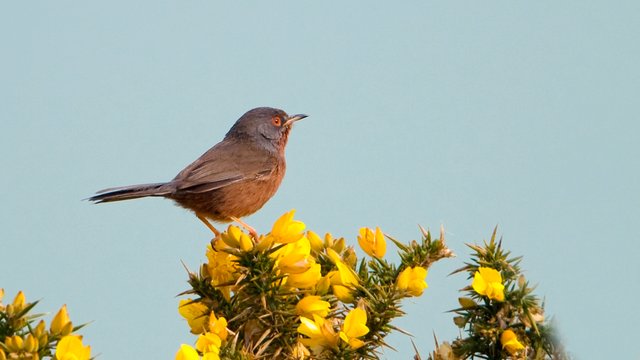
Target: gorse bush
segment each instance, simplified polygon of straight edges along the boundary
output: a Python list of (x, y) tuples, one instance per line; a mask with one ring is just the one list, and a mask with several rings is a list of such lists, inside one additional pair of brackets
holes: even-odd
[(522, 257), (511, 257), (509, 252), (502, 249), (502, 241), (496, 241), (496, 229), (488, 242), (484, 242), (483, 246), (467, 244), (474, 252), (471, 256), (471, 261), (453, 273), (466, 273), (471, 281), (470, 285), (461, 290), (466, 295), (458, 299), (460, 307), (451, 311), (456, 314), (453, 321), (464, 333), (450, 344), (446, 342), (441, 345), (431, 354), (430, 359), (437, 360), (449, 360), (475, 358), (482, 359), (566, 359), (567, 357), (549, 322), (545, 320), (543, 305), (538, 297), (532, 293), (534, 289), (525, 278), (519, 266)]
[[(401, 262), (397, 266), (384, 259), (388, 242), (380, 229), (361, 228), (357, 241), (369, 257), (358, 261), (353, 247), (346, 245), (345, 239), (326, 234), (322, 237), (311, 231), (305, 231), (305, 224), (293, 219), (293, 210), (276, 221), (271, 232), (254, 240), (238, 228), (232, 225), (208, 246), (206, 254), (208, 262), (200, 267), (199, 273), (189, 273), (189, 283), (192, 288), (183, 294), (195, 297), (181, 301), (179, 311), (188, 321), (192, 332), (199, 335), (194, 348), (183, 345), (176, 358), (198, 359), (198, 352), (206, 359), (308, 358), (323, 359), (376, 359), (385, 343), (385, 337), (396, 328), (391, 324), (392, 320), (403, 315), (401, 299), (421, 295), (427, 286), (425, 280), (428, 268), (437, 261), (454, 255), (446, 246), (442, 235), (434, 240), (428, 231), (423, 231), (422, 241), (404, 245), (390, 238), (399, 248)], [(222, 330), (221, 322), (227, 326)]]
[(69, 317), (65, 305), (59, 310), (48, 328), (44, 320), (36, 321), (43, 316), (39, 314), (30, 314), (38, 302), (28, 303), (23, 292), (18, 292), (11, 303), (3, 305), (4, 290), (0, 288), (0, 360), (12, 359), (35, 360), (46, 358), (60, 360), (89, 360), (91, 348), (83, 345), (81, 336), (74, 333), (85, 325), (74, 327)]
[[(360, 259), (346, 240), (327, 233), (322, 236), (307, 229), (304, 223), (294, 219), (293, 209), (278, 219), (268, 234), (253, 236), (232, 224), (206, 246), (206, 262), (188, 274), (189, 289), (182, 294), (177, 310), (187, 321), (191, 333), (196, 336), (193, 345), (182, 344), (175, 356), (175, 360), (258, 359), (378, 359), (387, 345), (385, 337), (394, 331), (407, 333), (391, 324), (394, 319), (404, 316), (402, 301), (407, 298), (421, 296), (427, 287), (426, 279), (429, 268), (436, 262), (455, 255), (446, 245), (442, 228), (437, 239), (427, 230), (420, 228), (421, 240), (402, 243), (378, 229), (360, 228), (356, 241), (367, 256)], [(521, 258), (511, 256), (496, 239), (495, 229), (489, 241), (479, 245), (467, 244), (472, 250), (471, 260), (453, 274), (466, 274), (469, 281), (453, 311), (453, 322), (460, 330), (460, 335), (451, 341), (435, 341), (435, 350), (426, 356), (431, 360), (489, 359), (567, 359), (566, 355), (544, 313), (544, 306), (520, 271)], [(73, 326), (64, 305), (47, 326), (41, 315), (30, 314), (38, 302), (28, 303), (20, 291), (11, 303), (3, 304), (4, 291), (0, 288), (0, 360), (21, 359), (89, 360), (91, 350), (76, 333), (82, 326)], [(397, 265), (385, 259), (389, 244), (397, 249), (400, 261)], [(422, 359), (417, 352), (413, 359)]]
[[(189, 272), (190, 289), (181, 294), (189, 297), (180, 301), (179, 311), (188, 322), (192, 333), (196, 335), (195, 347), (183, 344), (176, 355), (177, 359), (378, 359), (386, 345), (385, 338), (391, 331), (403, 331), (390, 324), (394, 319), (405, 315), (400, 306), (403, 299), (421, 295), (427, 287), (426, 278), (429, 267), (435, 262), (455, 255), (446, 247), (443, 230), (436, 240), (428, 230), (420, 228), (422, 239), (404, 244), (383, 233), (380, 229), (361, 228), (356, 240), (368, 257), (359, 260), (353, 248), (342, 238), (305, 231), (305, 223), (294, 219), (292, 210), (277, 220), (269, 233), (255, 238), (233, 225), (211, 241), (206, 250), (207, 262), (196, 272)], [(432, 359), (461, 359), (473, 357), (491, 359), (524, 358), (558, 358), (559, 350), (545, 322), (541, 305), (520, 273), (517, 264), (520, 259), (510, 259), (495, 240), (495, 236), (483, 247), (470, 245), (476, 252), (472, 261), (458, 272), (468, 272), (473, 283), (463, 290), (467, 296), (460, 298), (461, 308), (456, 309), (454, 323), (466, 331), (466, 337), (436, 345), (436, 351), (428, 355)], [(400, 258), (399, 265), (386, 261), (387, 240), (396, 245)]]

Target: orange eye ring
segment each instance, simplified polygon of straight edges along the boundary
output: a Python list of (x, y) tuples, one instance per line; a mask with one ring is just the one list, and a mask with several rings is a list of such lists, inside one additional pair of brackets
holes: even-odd
[(271, 120), (272, 120), (272, 124), (276, 126), (281, 126), (282, 122), (281, 118), (278, 116), (273, 116)]

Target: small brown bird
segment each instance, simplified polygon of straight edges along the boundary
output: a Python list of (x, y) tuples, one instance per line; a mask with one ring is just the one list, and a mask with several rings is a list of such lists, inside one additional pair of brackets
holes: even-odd
[(255, 213), (275, 194), (285, 174), (285, 148), (291, 128), (295, 122), (308, 116), (303, 114), (289, 116), (282, 110), (266, 107), (261, 107), (250, 110), (240, 117), (228, 132), (223, 140), (214, 146), (180, 172), (174, 179), (168, 182), (136, 185), (99, 190), (90, 200), (96, 203), (118, 201), (152, 196), (169, 198), (184, 208), (194, 211), (197, 217), (218, 236), (218, 231), (207, 219), (222, 222), (234, 221), (241, 224), (256, 238), (256, 231), (239, 219)]

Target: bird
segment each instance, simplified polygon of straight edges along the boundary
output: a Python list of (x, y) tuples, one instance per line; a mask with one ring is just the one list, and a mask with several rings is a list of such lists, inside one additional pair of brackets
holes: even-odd
[(285, 150), (290, 132), (294, 123), (309, 116), (304, 114), (299, 114), (290, 116), (282, 110), (269, 107), (259, 107), (248, 111), (237, 120), (222, 140), (181, 171), (170, 181), (109, 188), (98, 191), (88, 200), (94, 203), (104, 203), (148, 197), (161, 197), (171, 199), (180, 206), (192, 211), (217, 237), (220, 233), (209, 220), (223, 223), (232, 221), (241, 225), (257, 240), (257, 231), (240, 219), (258, 211), (278, 190), (286, 170)]

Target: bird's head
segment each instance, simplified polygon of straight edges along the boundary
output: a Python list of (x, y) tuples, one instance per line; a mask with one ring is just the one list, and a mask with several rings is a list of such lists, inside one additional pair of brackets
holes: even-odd
[(294, 123), (297, 121), (307, 117), (307, 115), (299, 114), (290, 116), (282, 110), (268, 107), (261, 107), (250, 110), (240, 117), (226, 135), (226, 138), (233, 138), (250, 140), (269, 148), (274, 147), (279, 150), (283, 150), (287, 142), (289, 133)]

